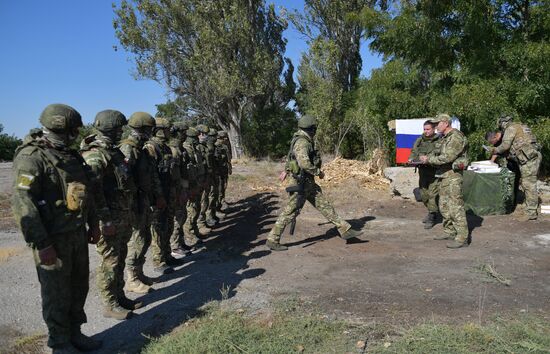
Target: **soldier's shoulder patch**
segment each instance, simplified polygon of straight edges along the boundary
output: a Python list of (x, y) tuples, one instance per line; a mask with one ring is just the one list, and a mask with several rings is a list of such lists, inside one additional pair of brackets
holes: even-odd
[(33, 175), (29, 173), (22, 172), (18, 175), (17, 179), (16, 188), (22, 190), (30, 190), (32, 184), (35, 180), (37, 178)]

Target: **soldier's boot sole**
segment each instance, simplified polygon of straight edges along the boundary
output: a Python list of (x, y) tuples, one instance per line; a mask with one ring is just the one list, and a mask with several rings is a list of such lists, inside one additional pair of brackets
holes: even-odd
[(111, 318), (119, 320), (124, 320), (129, 319), (132, 315), (133, 314), (130, 310), (126, 309), (121, 306), (105, 306), (102, 313), (103, 317), (107, 318)]
[(288, 250), (288, 247), (272, 241), (268, 240), (266, 242), (266, 246), (272, 250), (275, 251), (283, 251)]
[(351, 229), (348, 230), (343, 234), (341, 236), (342, 239), (347, 240), (360, 237), (363, 233), (363, 232)]
[(127, 281), (124, 289), (129, 292), (133, 292), (139, 294), (145, 294), (149, 293), (152, 289), (151, 287), (147, 285), (136, 279), (137, 280)]

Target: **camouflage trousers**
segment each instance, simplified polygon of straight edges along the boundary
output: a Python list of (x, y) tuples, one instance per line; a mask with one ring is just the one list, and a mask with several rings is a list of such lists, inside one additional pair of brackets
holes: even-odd
[(216, 211), (219, 209), (220, 205), (218, 205), (219, 195), (220, 176), (216, 174), (213, 178), (209, 195), (209, 203), (207, 213), (206, 215), (207, 219), (216, 219)]
[(128, 247), (128, 255), (126, 259), (126, 263), (128, 270), (134, 273), (141, 271), (145, 262), (145, 257), (152, 240), (150, 224), (151, 226), (151, 212), (149, 200), (146, 198), (142, 201), (141, 205), (143, 205), (141, 212), (136, 216), (136, 220), (133, 226), (132, 233)]
[(174, 219), (174, 207), (173, 203), (174, 195), (170, 199), (167, 207), (161, 210), (153, 206), (151, 217), (151, 229), (152, 241), (151, 246), (153, 262), (155, 266), (165, 265), (167, 261), (171, 256), (170, 240), (174, 225), (173, 221)]
[(304, 190), (303, 197), (299, 196), (298, 193), (291, 193), (289, 199), (288, 204), (283, 208), (281, 213), (275, 223), (267, 238), (272, 242), (279, 243), (282, 234), (286, 226), (290, 224), (297, 212), (301, 210), (304, 205), (306, 200), (312, 204), (326, 219), (337, 227), (338, 231), (341, 235), (350, 229), (351, 225), (340, 217), (335, 211), (328, 199), (324, 196), (320, 187), (311, 179), (307, 179), (304, 183)]
[(207, 212), (209, 208), (209, 197), (212, 187), (213, 179), (210, 173), (204, 183), (203, 188), (200, 199), (200, 212), (197, 221), (199, 228), (205, 226), (206, 216)]
[(177, 249), (182, 247), (185, 243), (184, 236), (183, 227), (187, 217), (187, 201), (185, 201), (183, 205), (177, 206), (174, 212), (173, 230), (170, 239), (170, 246), (172, 250)]
[(542, 160), (542, 156), (539, 151), (537, 158), (532, 159), (528, 161), (524, 164), (519, 166), (521, 177), (521, 185), (524, 191), (525, 195), (525, 210), (526, 214), (532, 216), (536, 216), (539, 202), (538, 198), (537, 179), (540, 166)]
[(220, 210), (225, 202), (225, 195), (228, 183), (228, 174), (222, 174), (219, 176), (218, 185), (218, 200), (217, 204), (218, 210)]
[(451, 171), (447, 177), (439, 179), (439, 205), (440, 211), (443, 217), (443, 230), (448, 236), (453, 238), (458, 242), (466, 242), (468, 235), (468, 228), (463, 197), (463, 178), (461, 173)]
[(200, 205), (202, 193), (202, 188), (199, 186), (195, 186), (190, 194), (186, 209), (187, 213), (187, 217), (183, 227), (185, 243), (190, 246), (194, 245), (198, 241), (200, 234), (197, 224), (197, 220), (199, 216), (200, 210)]
[(41, 288), (42, 308), (43, 317), (49, 331), (48, 344), (51, 347), (69, 342), (72, 333), (80, 330), (80, 326), (87, 321), (84, 307), (89, 288), (89, 263), (88, 246), (85, 228), (80, 228), (74, 232), (50, 236), (58, 257), (62, 262), (62, 267), (50, 270), (41, 268), (37, 250), (33, 250), (37, 273)]
[(424, 205), (425, 205), (429, 212), (434, 213), (439, 211), (438, 203), (437, 202), (439, 191), (439, 186), (438, 181), (435, 177), (433, 173), (427, 173), (423, 170), (419, 170), (419, 185), (421, 198)]
[(112, 221), (116, 231), (116, 235), (107, 236), (101, 235), (100, 239), (96, 246), (96, 249), (101, 258), (97, 271), (97, 284), (100, 295), (105, 305), (112, 306), (118, 304), (118, 300), (124, 296), (124, 275), (125, 262), (128, 252), (128, 243), (132, 234), (132, 230), (129, 213), (116, 213), (119, 215)]

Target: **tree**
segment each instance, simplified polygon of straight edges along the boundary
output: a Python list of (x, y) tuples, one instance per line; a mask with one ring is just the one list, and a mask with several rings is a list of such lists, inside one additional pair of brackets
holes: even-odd
[(4, 128), (2, 124), (0, 124), (0, 161), (12, 161), (14, 153), (16, 149), (22, 142), (21, 140), (12, 135), (11, 136), (3, 132)]
[(273, 6), (266, 7), (263, 0), (236, 1), (228, 0), (125, 0), (115, 9), (116, 17), (114, 23), (116, 34), (124, 48), (135, 54), (136, 67), (138, 76), (153, 79), (166, 84), (177, 97), (190, 103), (189, 109), (199, 114), (215, 119), (223, 129), (227, 130), (232, 143), (234, 157), (240, 157), (243, 152), (241, 129), (243, 119), (251, 119), (257, 109), (258, 104), (265, 101), (274, 92), (284, 90), (281, 78), (285, 67), (284, 55), (286, 42), (281, 35), (288, 24), (276, 14)]

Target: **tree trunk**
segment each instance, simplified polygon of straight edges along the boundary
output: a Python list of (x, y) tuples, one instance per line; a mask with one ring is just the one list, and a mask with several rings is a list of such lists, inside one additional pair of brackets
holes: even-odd
[(243, 155), (243, 151), (241, 131), (242, 111), (238, 110), (234, 105), (230, 105), (229, 110), (228, 133), (231, 144), (232, 150), (232, 154), (233, 158), (240, 159)]

